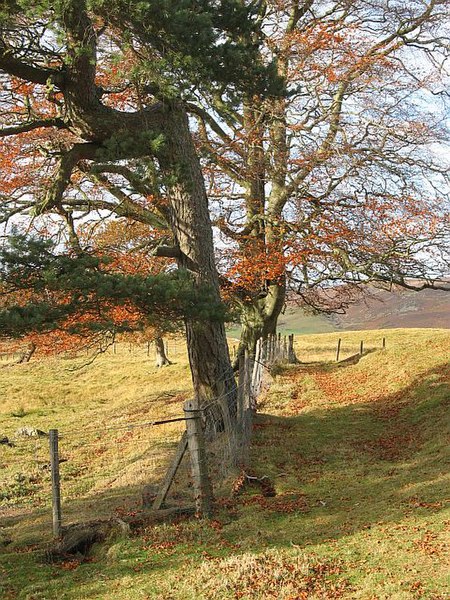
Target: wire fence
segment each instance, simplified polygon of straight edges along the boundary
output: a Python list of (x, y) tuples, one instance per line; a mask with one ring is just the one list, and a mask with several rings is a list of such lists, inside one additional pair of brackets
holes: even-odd
[(20, 428), (11, 439), (3, 439), (1, 459), (5, 468), (0, 479), (0, 517), (12, 517), (32, 513), (34, 520), (50, 525), (51, 505), (59, 504), (59, 520), (53, 511), (53, 533), (59, 536), (61, 523), (65, 526), (85, 520), (106, 519), (136, 512), (146, 508), (174, 507), (195, 504), (199, 513), (208, 513), (207, 505), (213, 498), (230, 492), (232, 480), (248, 460), (254, 418), (265, 375), (275, 361), (289, 360), (289, 351), (293, 352), (293, 340), (271, 335), (267, 340), (258, 342), (255, 355), (243, 354), (239, 358), (239, 374), (226, 373), (216, 382), (216, 389), (223, 390), (218, 396), (200, 403), (194, 400), (185, 403), (183, 412), (167, 414), (147, 422), (118, 423), (111, 426), (101, 426), (93, 423), (91, 427), (53, 430), (49, 433), (29, 427)]
[[(105, 518), (111, 515), (131, 512), (142, 508), (143, 494), (155, 495), (160, 481), (166, 471), (168, 460), (185, 428), (185, 419), (182, 415), (176, 418), (162, 418), (152, 422), (126, 424), (122, 426), (79, 430), (58, 430), (59, 457), (58, 461), (62, 508), (65, 524), (79, 521), (81, 514), (90, 519)], [(2, 444), (2, 460), (6, 463), (1, 477), (0, 500), (0, 516), (6, 517), (39, 509), (47, 510), (52, 501), (51, 458), (48, 432), (40, 432), (32, 428), (22, 428), (8, 443)]]
[[(120, 339), (100, 345), (94, 345), (87, 343), (86, 346), (63, 352), (59, 355), (67, 359), (84, 358), (90, 358), (98, 353), (110, 355), (125, 356), (136, 356), (145, 357), (156, 360), (157, 356), (156, 349), (154, 341), (141, 341)], [(0, 345), (0, 366), (17, 363), (20, 361), (26, 362), (27, 350), (26, 346), (19, 346), (11, 343)], [(164, 339), (163, 344), (165, 355), (170, 361), (187, 355), (187, 350), (185, 341), (181, 337)], [(37, 347), (34, 356), (41, 357), (46, 355), (42, 348)]]

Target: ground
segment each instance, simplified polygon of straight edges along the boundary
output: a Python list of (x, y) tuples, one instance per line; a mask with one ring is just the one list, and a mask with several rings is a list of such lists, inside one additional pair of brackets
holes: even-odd
[[(0, 551), (0, 597), (27, 599), (181, 599), (243, 598), (316, 599), (333, 598), (442, 600), (450, 595), (448, 573), (450, 516), (448, 495), (450, 372), (450, 332), (446, 330), (392, 330), (296, 337), (296, 350), (302, 364), (273, 369), (271, 386), (260, 399), (247, 475), (263, 478), (266, 485), (250, 485), (241, 472), (236, 474), (233, 492), (219, 498), (214, 519), (207, 521), (183, 517), (171, 523), (141, 528), (131, 534), (118, 533), (91, 549), (90, 555), (55, 563), (47, 562), (41, 543), (50, 539), (47, 478), (14, 481), (15, 473), (33, 474), (44, 454), (37, 456), (34, 468), (26, 466), (26, 448), (0, 446), (2, 467), (3, 547)], [(120, 430), (105, 434), (105, 426), (144, 422), (164, 413), (175, 417), (191, 387), (184, 354), (180, 351), (174, 366), (157, 371), (142, 351), (122, 352), (75, 371), (66, 371), (84, 359), (45, 362), (2, 369), (1, 434), (11, 435), (21, 425), (67, 430), (96, 429), (93, 448), (101, 447), (102, 433), (117, 442), (126, 434)], [(113, 453), (105, 442), (101, 454), (90, 453), (77, 460), (82, 444), (66, 435), (67, 462), (62, 467), (67, 518), (96, 518), (107, 509), (117, 512), (117, 497), (129, 498), (126, 491), (142, 472), (147, 478), (151, 470), (143, 450), (149, 440), (139, 427)], [(152, 442), (158, 453), (171, 451), (178, 431), (168, 430)], [(335, 364), (337, 337), (342, 336), (342, 359), (355, 355), (364, 340), (364, 356)]]

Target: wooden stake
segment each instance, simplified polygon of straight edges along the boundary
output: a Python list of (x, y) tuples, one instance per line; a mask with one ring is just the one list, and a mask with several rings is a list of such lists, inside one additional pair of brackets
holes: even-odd
[(339, 362), (340, 351), (341, 347), (341, 338), (339, 338), (338, 341), (336, 356), (336, 362)]
[(180, 439), (175, 456), (167, 472), (163, 482), (153, 503), (152, 508), (154, 510), (159, 510), (163, 505), (178, 469), (188, 446), (186, 430)]
[(238, 386), (237, 409), (237, 421), (238, 431), (241, 432), (242, 430), (244, 415), (244, 402), (245, 386), (246, 378), (247, 356), (247, 349), (245, 349), (239, 357), (239, 365)]
[(49, 432), (50, 456), (52, 487), (52, 511), (53, 533), (54, 537), (61, 537), (61, 509), (60, 486), (59, 460), (58, 439), (58, 430), (52, 428)]

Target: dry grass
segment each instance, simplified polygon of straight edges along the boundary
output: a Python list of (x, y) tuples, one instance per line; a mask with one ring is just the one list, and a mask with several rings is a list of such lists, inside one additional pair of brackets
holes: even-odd
[(87, 366), (87, 357), (75, 359), (48, 359), (2, 369), (0, 436), (7, 435), (15, 447), (1, 446), (0, 517), (8, 517), (9, 526), (4, 534), (21, 542), (33, 543), (49, 536), (48, 509), (51, 496), (50, 490), (48, 437), (30, 438), (18, 436), (17, 430), (24, 427), (36, 428), (45, 432), (52, 428), (59, 429), (60, 439), (61, 472), (64, 522), (76, 521), (108, 516), (119, 510), (130, 510), (141, 504), (142, 486), (150, 483), (156, 490), (183, 429), (183, 422), (153, 426), (138, 426), (143, 423), (182, 416), (182, 402), (191, 392), (190, 377), (185, 350), (179, 341), (176, 355), (172, 353), (173, 365), (163, 369), (156, 369), (145, 348), (134, 347), (130, 354), (128, 345), (103, 355)]
[[(260, 416), (254, 433), (251, 468), (256, 475), (269, 477), (278, 495), (266, 498), (259, 487), (246, 487), (239, 496), (221, 501), (213, 521), (185, 521), (152, 527), (130, 537), (112, 539), (93, 553), (89, 562), (72, 561), (54, 566), (44, 563), (40, 551), (22, 552), (42, 529), (49, 509), (33, 510), (2, 531), (15, 540), (0, 553), (0, 597), (7, 599), (135, 600), (146, 598), (173, 600), (275, 598), (280, 599), (443, 600), (449, 597), (448, 490), (450, 371), (450, 332), (443, 330), (384, 331), (340, 333), (347, 354), (358, 352), (360, 339), (364, 339), (366, 348), (379, 347), (353, 363), (335, 364), (334, 357), (338, 334), (297, 337), (297, 353), (303, 364), (281, 370), (261, 402)], [(185, 361), (158, 373), (144, 357), (125, 354), (106, 357), (70, 377), (57, 361), (3, 370), (2, 426), (8, 434), (24, 423), (44, 428), (54, 425), (71, 430), (94, 428), (101, 437), (97, 443), (109, 446), (106, 426), (142, 421), (163, 411), (174, 416), (191, 386)], [(82, 455), (89, 464), (89, 471), (75, 472), (63, 482), (67, 491), (66, 511), (91, 515), (113, 507), (114, 492), (121, 499), (145, 467), (145, 432), (137, 429), (123, 441), (120, 458), (106, 450), (94, 456), (81, 440), (74, 444), (66, 468)], [(8, 473), (15, 449), (0, 448), (4, 472)], [(26, 416), (12, 417), (20, 399)], [(163, 391), (175, 394), (170, 401), (158, 397)], [(382, 336), (386, 336), (386, 350), (380, 350)], [(90, 482), (85, 489), (76, 489), (84, 480)]]

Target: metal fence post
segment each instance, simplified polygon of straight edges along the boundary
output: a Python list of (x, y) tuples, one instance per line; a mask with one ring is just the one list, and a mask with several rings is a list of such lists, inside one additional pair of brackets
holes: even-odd
[(58, 437), (58, 429), (51, 429), (49, 432), (50, 456), (52, 487), (52, 511), (53, 533), (54, 537), (60, 537), (61, 533), (61, 508), (60, 485), (59, 460)]

